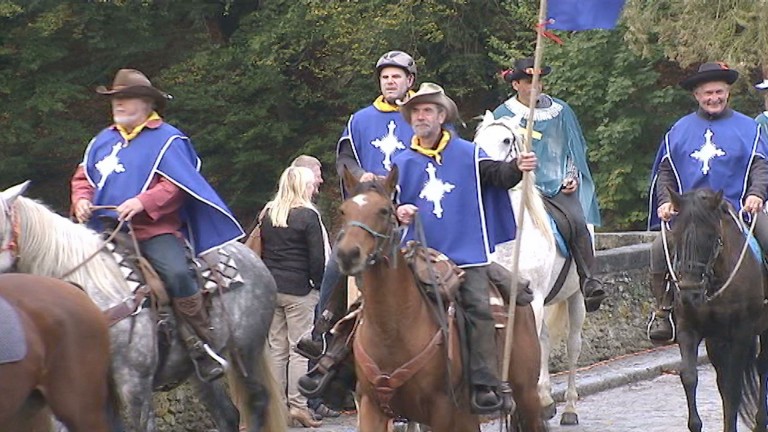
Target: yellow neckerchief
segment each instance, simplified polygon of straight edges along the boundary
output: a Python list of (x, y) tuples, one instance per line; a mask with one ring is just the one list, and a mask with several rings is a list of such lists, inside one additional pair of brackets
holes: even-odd
[(115, 127), (120, 134), (126, 141), (126, 143), (133, 139), (146, 127), (147, 123), (153, 120), (162, 120), (162, 119), (157, 112), (153, 111), (151, 115), (147, 118), (145, 122), (136, 127), (131, 131), (129, 132), (121, 125), (116, 124)]
[[(395, 105), (390, 104), (385, 100), (383, 95), (381, 95), (375, 99), (372, 105), (377, 109), (382, 112), (396, 112), (400, 110), (399, 106), (395, 104)], [(414, 93), (414, 91), (410, 90), (406, 93), (408, 97), (412, 96)], [(406, 101), (409, 98), (405, 97)]]
[(445, 148), (450, 139), (450, 133), (444, 129), (442, 132), (442, 136), (435, 149), (426, 148), (421, 146), (419, 137), (415, 135), (412, 138), (411, 149), (428, 157), (434, 158), (437, 163), (441, 164), (441, 153)]

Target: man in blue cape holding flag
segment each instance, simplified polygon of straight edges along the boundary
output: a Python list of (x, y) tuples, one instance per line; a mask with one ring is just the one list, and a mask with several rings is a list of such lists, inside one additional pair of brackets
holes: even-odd
[[(764, 202), (768, 194), (768, 144), (765, 133), (753, 119), (728, 107), (730, 87), (739, 77), (739, 73), (720, 62), (709, 62), (701, 65), (695, 74), (681, 82), (681, 86), (692, 93), (699, 106), (697, 110), (678, 120), (663, 138), (654, 163), (650, 193), (649, 228), (657, 228), (662, 221), (670, 221), (676, 212), (670, 197), (670, 190), (681, 194), (696, 189), (705, 188), (723, 192), (725, 198), (737, 211), (742, 209), (756, 216), (754, 235), (764, 252), (768, 246), (768, 219), (763, 212)], [(651, 254), (651, 290), (658, 304), (648, 325), (648, 337), (655, 342), (673, 341), (675, 337), (672, 315), (672, 299), (666, 289), (667, 268), (662, 239), (659, 235), (653, 243)]]
[[(103, 230), (101, 217), (130, 221), (142, 254), (153, 265), (171, 296), (180, 334), (202, 380), (210, 381), (223, 375), (227, 362), (215, 353), (212, 342), (211, 327), (195, 275), (189, 265), (184, 243), (185, 238), (189, 240), (195, 254), (201, 255), (241, 238), (245, 234), (228, 208), (200, 172), (201, 164), (189, 138), (179, 130), (163, 121), (159, 114), (170, 96), (154, 87), (144, 73), (131, 69), (123, 69), (117, 72), (111, 88), (100, 86), (95, 91), (110, 97), (114, 124), (100, 132), (89, 144), (71, 182), (72, 212), (79, 221), (98, 231)], [(116, 206), (115, 210), (98, 209), (94, 211), (93, 206)]]

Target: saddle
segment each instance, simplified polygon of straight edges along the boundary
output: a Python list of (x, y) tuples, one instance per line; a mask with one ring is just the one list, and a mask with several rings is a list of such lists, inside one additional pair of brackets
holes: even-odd
[[(133, 240), (129, 233), (119, 232), (114, 237), (106, 246), (118, 264), (126, 281), (129, 285), (133, 296), (104, 312), (108, 320), (110, 326), (138, 312), (149, 302), (155, 310), (169, 309), (170, 305), (170, 298), (163, 282), (148, 260), (138, 254)], [(200, 290), (207, 299), (218, 291), (222, 293), (242, 286), (244, 281), (232, 257), (227, 252), (220, 248), (199, 258), (194, 258), (190, 247), (186, 247), (187, 257), (196, 273)]]
[(405, 260), (411, 269), (418, 284), (429, 293), (441, 295), (442, 302), (446, 303), (454, 301), (458, 293), (459, 288), (464, 279), (464, 271), (460, 268), (444, 254), (432, 248), (426, 248), (416, 241), (410, 240), (402, 250)]

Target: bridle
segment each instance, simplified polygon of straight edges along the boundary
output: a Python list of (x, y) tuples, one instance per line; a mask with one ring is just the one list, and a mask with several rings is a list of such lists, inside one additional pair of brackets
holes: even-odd
[(366, 258), (366, 266), (373, 265), (383, 258), (393, 262), (395, 253), (398, 249), (400, 239), (398, 234), (403, 231), (398, 225), (393, 206), (390, 219), (385, 232), (379, 232), (362, 222), (357, 220), (353, 220), (346, 222), (337, 237), (337, 242), (346, 234), (346, 230), (350, 227), (356, 227), (362, 229), (373, 237), (375, 241), (375, 246), (373, 250)]
[[(717, 238), (715, 245), (711, 253), (707, 263), (695, 262), (687, 264), (689, 268), (702, 268), (701, 277), (700, 281), (696, 285), (696, 289), (706, 288), (711, 283), (714, 276), (714, 265), (716, 261), (723, 249), (723, 237), (722, 239), (723, 225), (722, 220), (720, 220), (720, 234)], [(749, 244), (748, 240), (752, 237), (757, 219), (757, 215), (752, 215), (749, 231), (745, 233), (746, 237), (739, 258), (730, 275), (723, 285), (715, 292), (711, 295), (707, 296), (707, 301), (711, 301), (721, 295), (725, 289), (729, 287), (744, 260)], [(670, 255), (667, 237), (667, 233), (669, 227), (667, 222), (662, 222), (661, 227), (664, 250), (667, 267), (671, 280), (672, 284), (677, 292), (680, 292), (679, 280), (675, 272), (675, 268)], [(729, 207), (728, 213), (741, 231), (745, 231), (744, 227), (736, 213)], [(743, 208), (739, 213), (745, 212)]]
[(508, 161), (511, 157), (519, 152), (518, 144), (515, 131), (512, 125), (511, 125), (506, 121), (500, 120), (496, 120), (483, 126), (478, 130), (478, 134), (482, 131), (486, 129), (491, 126), (498, 125), (503, 127), (508, 130), (511, 134), (511, 138), (512, 142), (509, 143), (506, 153), (501, 156), (498, 160), (504, 161)]

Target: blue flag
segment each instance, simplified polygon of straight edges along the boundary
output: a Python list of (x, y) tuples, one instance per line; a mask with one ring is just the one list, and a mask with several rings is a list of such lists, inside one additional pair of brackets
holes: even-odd
[(551, 29), (573, 31), (579, 31), (595, 29), (611, 29), (615, 27), (625, 2), (625, 0), (551, 0), (548, 5), (548, 12), (547, 16), (552, 22), (546, 26)]

